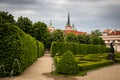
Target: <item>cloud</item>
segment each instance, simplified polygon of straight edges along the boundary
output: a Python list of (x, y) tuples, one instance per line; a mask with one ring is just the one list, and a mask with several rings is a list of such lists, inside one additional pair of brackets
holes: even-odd
[(53, 26), (57, 27), (55, 28), (59, 28), (63, 29), (66, 23), (67, 19), (67, 14), (69, 10), (71, 18), (71, 23), (73, 23), (76, 25), (77, 29), (87, 31), (90, 29), (103, 28), (103, 29), (108, 28), (112, 28), (116, 26), (118, 29), (120, 25), (120, 5), (119, 0), (0, 0), (0, 10), (7, 11), (14, 15), (16, 20), (19, 16), (22, 16), (30, 18), (33, 22), (38, 21), (40, 20), (46, 22), (48, 25), (51, 18), (53, 21)]

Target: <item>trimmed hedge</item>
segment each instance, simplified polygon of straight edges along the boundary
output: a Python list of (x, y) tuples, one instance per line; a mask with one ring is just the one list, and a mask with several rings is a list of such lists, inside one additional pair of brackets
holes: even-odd
[(98, 68), (101, 67), (109, 65), (114, 64), (114, 62), (110, 60), (103, 60), (101, 61), (93, 62), (89, 62), (89, 61), (85, 63), (78, 64), (79, 70), (80, 71), (85, 71)]
[(99, 45), (85, 44), (72, 43), (62, 42), (53, 42), (51, 46), (51, 56), (54, 57), (58, 52), (60, 56), (61, 55), (68, 50), (70, 50), (74, 55), (85, 54), (89, 54), (102, 53), (106, 53), (104, 52), (108, 51), (108, 47), (107, 49), (104, 45)]
[[(8, 24), (5, 23), (0, 26), (0, 77), (5, 76), (10, 76), (10, 71), (11, 73), (13, 69), (13, 75), (18, 75), (22, 72), (30, 65), (35, 61), (36, 61), (38, 57), (42, 56), (44, 53), (44, 48), (43, 44), (37, 41), (32, 37), (30, 35), (26, 34), (16, 26)], [(20, 65), (20, 70), (19, 68)]]
[(37, 45), (37, 49), (38, 53), (37, 51), (38, 55), (38, 58), (44, 55), (44, 46), (41, 42), (37, 41), (36, 40)]
[[(75, 56), (75, 61), (77, 61), (77, 65), (79, 69), (79, 71), (88, 71), (89, 70), (98, 68), (110, 65), (114, 64), (114, 61), (110, 60), (105, 59), (107, 58), (103, 59), (100, 55), (97, 56), (93, 54), (91, 54), (90, 58), (89, 56), (88, 58), (89, 54), (83, 56), (84, 59), (82, 59), (82, 57), (77, 56), (76, 58)], [(55, 66), (59, 66), (58, 65), (61, 59), (61, 56), (55, 56), (54, 58), (55, 62)], [(120, 58), (116, 58), (117, 62), (120, 63)], [(97, 58), (93, 58), (93, 56), (95, 57)], [(103, 55), (102, 53), (101, 55)], [(100, 59), (100, 57), (101, 57), (101, 58)]]
[(79, 71), (78, 67), (77, 66), (77, 62), (76, 64), (75, 59), (73, 53), (70, 51), (68, 51), (64, 53), (61, 58), (57, 65), (56, 69), (57, 73), (67, 75), (77, 74)]

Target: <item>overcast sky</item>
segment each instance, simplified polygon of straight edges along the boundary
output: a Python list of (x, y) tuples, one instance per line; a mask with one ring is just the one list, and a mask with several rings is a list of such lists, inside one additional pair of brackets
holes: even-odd
[(3, 11), (7, 11), (12, 14), (15, 18), (16, 21), (19, 16), (27, 17), (34, 22), (40, 21), (44, 21), (48, 26), (50, 22), (51, 19), (53, 24), (53, 25), (55, 28), (64, 29), (67, 21), (68, 10), (70, 14), (71, 24), (71, 25), (74, 24), (78, 31), (83, 31), (88, 32), (92, 31), (96, 29), (100, 29), (102, 32), (102, 30), (110, 28), (111, 29), (115, 29), (120, 30), (120, 0), (0, 0), (0, 10)]

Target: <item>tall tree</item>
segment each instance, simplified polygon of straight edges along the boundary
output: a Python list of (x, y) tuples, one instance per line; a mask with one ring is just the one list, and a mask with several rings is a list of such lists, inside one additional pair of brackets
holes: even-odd
[(78, 42), (78, 38), (75, 34), (69, 33), (71, 34), (67, 34), (65, 37), (65, 41), (68, 42)]
[(102, 35), (99, 29), (95, 29), (97, 30), (91, 31), (91, 35), (97, 36), (101, 36)]
[(44, 43), (44, 41), (46, 38), (47, 37), (46, 34), (48, 34), (47, 25), (44, 23), (39, 21), (39, 22), (34, 23), (33, 27), (33, 31), (32, 36), (36, 38), (38, 40)]
[(5, 23), (15, 24), (14, 16), (13, 16), (7, 12), (1, 11), (0, 12), (0, 19), (1, 19), (0, 23), (4, 24)]
[(58, 29), (59, 30), (54, 31), (52, 34), (52, 41), (63, 42), (64, 40), (64, 38), (63, 31)]
[(78, 38), (79, 43), (84, 44), (90, 44), (91, 42), (90, 43), (90, 38), (91, 36), (87, 34), (83, 35), (79, 35), (77, 36)]
[(20, 27), (19, 28), (23, 30), (25, 33), (29, 33), (30, 34), (32, 30), (32, 21), (26, 17), (24, 17), (20, 16), (18, 19), (16, 24), (18, 24), (16, 25)]

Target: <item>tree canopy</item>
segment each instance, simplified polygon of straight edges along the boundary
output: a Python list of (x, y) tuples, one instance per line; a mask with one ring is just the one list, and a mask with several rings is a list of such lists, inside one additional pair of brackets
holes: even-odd
[(6, 23), (15, 24), (14, 16), (13, 16), (7, 12), (1, 11), (0, 12), (0, 21), (1, 19), (0, 23), (3, 23), (1, 24)]
[(16, 23), (18, 27), (24, 31), (25, 33), (29, 33), (30, 34), (32, 30), (32, 21), (26, 17), (24, 17), (20, 16), (17, 21), (17, 23)]

